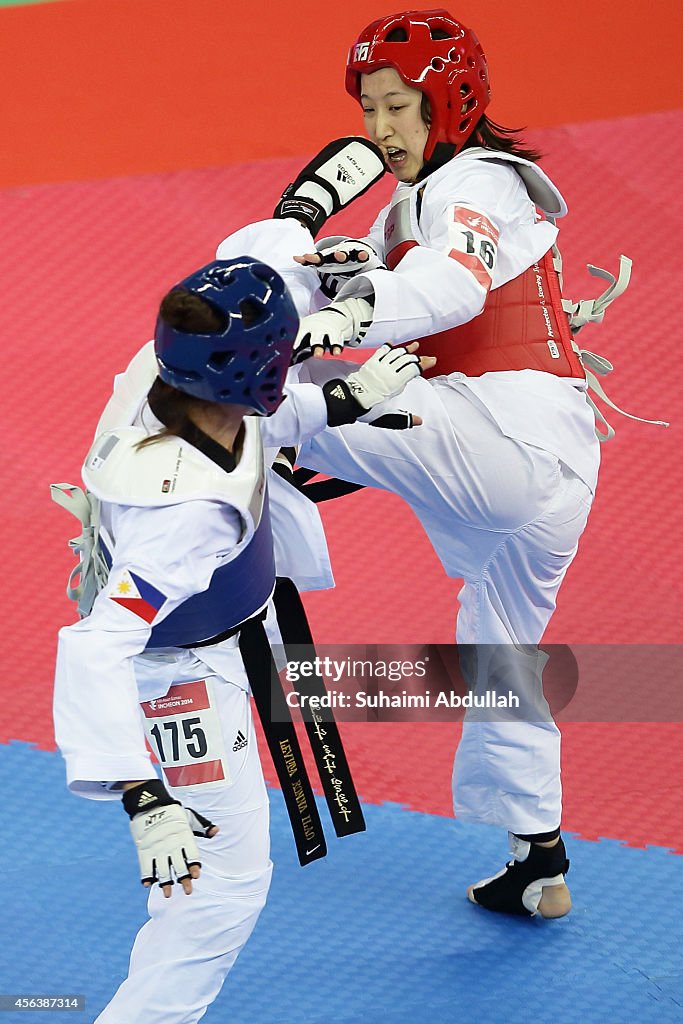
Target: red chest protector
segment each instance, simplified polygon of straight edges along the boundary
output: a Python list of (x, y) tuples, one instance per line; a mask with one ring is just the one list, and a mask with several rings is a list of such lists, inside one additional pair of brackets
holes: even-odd
[(424, 373), (427, 378), (459, 372), (475, 378), (493, 371), (510, 370), (542, 370), (557, 377), (574, 377), (585, 381), (586, 373), (578, 353), (574, 351), (567, 316), (563, 309), (558, 274), (553, 264), (552, 248), (536, 263), (507, 284), (488, 293), (483, 310), (468, 323), (422, 339), (420, 350), (423, 355), (436, 355), (436, 366)]
[[(562, 299), (559, 252), (553, 246), (538, 262), (514, 279), (488, 293), (483, 311), (470, 322), (421, 339), (420, 354), (437, 356), (437, 365), (423, 374), (427, 378), (459, 372), (472, 377), (495, 371), (534, 369), (587, 383), (586, 399), (605, 430), (595, 429), (600, 442), (609, 440), (615, 433), (590, 395), (592, 391), (612, 409), (631, 419), (668, 427), (667, 421), (643, 419), (623, 411), (609, 399), (598, 379), (610, 373), (613, 367), (607, 359), (585, 349), (579, 350), (573, 338), (587, 323), (601, 323), (605, 310), (629, 285), (632, 261), (621, 255), (618, 276), (588, 264), (589, 273), (609, 282), (609, 286), (598, 298), (573, 302)], [(397, 189), (385, 223), (385, 258), (388, 268), (393, 270), (410, 249), (418, 245), (411, 228), (410, 192)], [(532, 200), (534, 186), (518, 166)], [(544, 208), (542, 194), (538, 206)], [(468, 269), (478, 270), (476, 264)]]
[(478, 376), (491, 371), (534, 369), (565, 377), (585, 379), (585, 370), (574, 348), (567, 315), (563, 310), (559, 276), (553, 264), (553, 253), (550, 249), (538, 262), (516, 278), (489, 293), (482, 313), (467, 323), (422, 339), (420, 354), (437, 356), (436, 367), (424, 373), (427, 378), (459, 371), (469, 376)]
[[(585, 371), (572, 343), (572, 336), (567, 315), (562, 307), (560, 278), (553, 261), (551, 248), (538, 262), (516, 278), (488, 293), (483, 312), (467, 323), (421, 339), (420, 354), (438, 357), (436, 366), (423, 374), (428, 378), (458, 371), (470, 376), (478, 376), (491, 371), (535, 369), (561, 376), (585, 380)], [(386, 264), (392, 271), (409, 250), (419, 244), (412, 233), (410, 222), (410, 192), (397, 193), (385, 224)]]

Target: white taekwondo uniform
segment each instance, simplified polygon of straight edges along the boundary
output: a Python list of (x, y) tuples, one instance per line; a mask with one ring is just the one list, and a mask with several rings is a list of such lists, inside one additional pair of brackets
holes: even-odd
[[(537, 645), (555, 608), (558, 589), (575, 554), (591, 506), (600, 461), (594, 416), (585, 396), (586, 381), (525, 368), (468, 376), (460, 372), (410, 381), (396, 404), (423, 417), (424, 425), (409, 431), (380, 431), (361, 422), (316, 433), (300, 450), (298, 464), (347, 480), (391, 491), (405, 498), (420, 519), (448, 575), (463, 578), (456, 634), (458, 644), (492, 645), (479, 647), (476, 686), (485, 688), (494, 671), (491, 661), (507, 651), (506, 673), (516, 675), (521, 707), (514, 722), (492, 717), (492, 711), (467, 713), (454, 767), (454, 808), (459, 818), (496, 824), (523, 835), (556, 829), (561, 817), (560, 736), (543, 696), (540, 679), (544, 655), (511, 645)], [(380, 255), (385, 257), (385, 227), (393, 209), (405, 199), (413, 242), (393, 270), (376, 269), (347, 281), (336, 297), (374, 295), (373, 322), (362, 340), (364, 348), (423, 339), (422, 354), (429, 354), (428, 336), (470, 321), (481, 312), (488, 294), (533, 266), (553, 245), (558, 229), (537, 212), (537, 206), (556, 217), (566, 213), (565, 202), (543, 172), (530, 162), (480, 149), (461, 153), (415, 186), (399, 184), (389, 205), (380, 214), (368, 237)], [(266, 221), (231, 235), (217, 250), (221, 259), (243, 250), (271, 262), (305, 284), (313, 270), (290, 262), (279, 242), (285, 221)], [(309, 359), (299, 367), (299, 379), (322, 381), (353, 368), (336, 360)], [(315, 251), (309, 234), (291, 255)], [(487, 227), (486, 235), (470, 230), (477, 219)], [(479, 257), (480, 240), (486, 240), (486, 260)]]

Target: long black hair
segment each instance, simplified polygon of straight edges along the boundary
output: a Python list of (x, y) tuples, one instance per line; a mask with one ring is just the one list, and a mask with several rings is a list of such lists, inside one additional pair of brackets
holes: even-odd
[(537, 162), (542, 158), (542, 154), (536, 149), (528, 148), (520, 135), (524, 128), (507, 128), (491, 120), (484, 113), (462, 148), (464, 150), (472, 147), (479, 146), (492, 150), (514, 155), (532, 162)]

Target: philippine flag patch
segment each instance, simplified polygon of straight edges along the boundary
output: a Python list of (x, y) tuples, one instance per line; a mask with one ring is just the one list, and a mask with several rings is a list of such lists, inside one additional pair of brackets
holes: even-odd
[(166, 595), (136, 573), (126, 570), (117, 573), (115, 579), (110, 579), (107, 596), (116, 603), (126, 608), (148, 623), (152, 623), (158, 612), (167, 599)]

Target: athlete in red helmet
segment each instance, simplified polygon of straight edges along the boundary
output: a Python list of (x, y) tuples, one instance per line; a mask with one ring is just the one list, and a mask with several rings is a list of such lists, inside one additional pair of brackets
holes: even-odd
[[(424, 162), (449, 159), (462, 148), (477, 126), (490, 99), (487, 60), (475, 34), (452, 18), (444, 9), (423, 12), (411, 11), (386, 17), (372, 23), (362, 32), (349, 54), (346, 77), (346, 89), (357, 101), (363, 103), (362, 78), (381, 70), (397, 73), (403, 85), (420, 93), (426, 103), (422, 108), (428, 137), (421, 156)], [(393, 75), (384, 76), (384, 81), (392, 81)]]
[[(565, 201), (515, 132), (486, 118), (490, 94), (486, 59), (475, 35), (444, 10), (402, 12), (371, 23), (349, 50), (346, 89), (361, 103), (367, 133), (398, 185), (365, 239), (327, 238), (296, 260), (298, 271), (274, 262), (290, 281), (317, 272), (323, 293), (334, 300), (301, 320), (295, 355), (300, 381), (322, 382), (354, 364), (307, 357), (361, 344), (367, 347), (422, 338), (421, 351), (439, 357), (430, 379), (418, 378), (407, 386), (404, 400), (424, 421), (416, 431), (380, 432), (360, 423), (323, 431), (301, 446), (299, 464), (352, 482), (396, 492), (413, 507), (449, 575), (463, 580), (455, 638), (475, 654), (464, 669), (474, 689), (486, 692), (499, 680), (519, 698), (518, 713), (479, 711), (467, 714), (454, 768), (454, 806), (458, 818), (507, 828), (513, 857), (499, 873), (469, 887), (469, 899), (492, 910), (545, 917), (562, 917), (572, 906), (565, 879), (568, 863), (561, 835), (560, 736), (542, 692), (541, 675), (545, 657), (537, 648), (554, 610), (559, 587), (577, 551), (595, 492), (599, 462), (594, 407), (587, 397), (587, 371), (571, 332), (596, 318), (627, 283), (629, 260), (623, 263), (619, 278), (601, 299), (581, 304), (581, 318), (570, 324), (561, 296), (554, 218), (566, 214)], [(363, 171), (364, 156), (354, 162), (341, 140), (310, 163), (276, 207), (275, 217), (296, 217), (315, 234), (328, 214), (339, 209), (335, 182), (353, 180)], [(224, 259), (238, 246), (262, 258), (275, 251), (280, 225), (276, 219), (239, 232), (218, 250)]]

